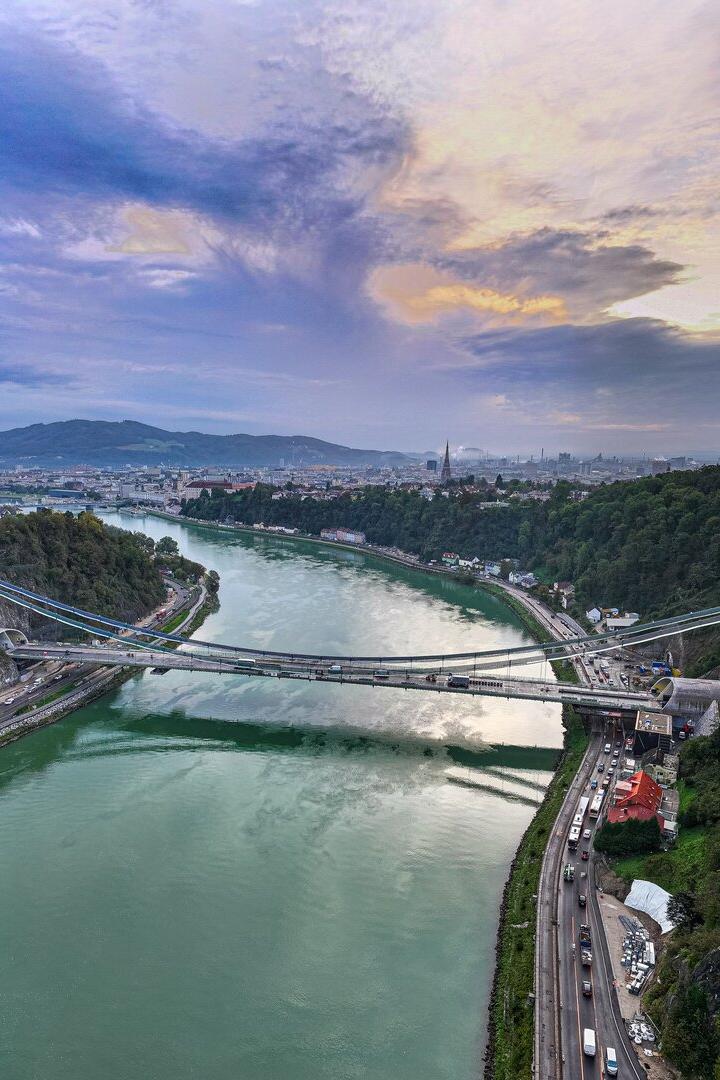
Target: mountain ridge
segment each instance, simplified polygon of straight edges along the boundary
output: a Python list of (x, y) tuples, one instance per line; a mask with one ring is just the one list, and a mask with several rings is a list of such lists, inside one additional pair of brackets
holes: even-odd
[(245, 433), (216, 435), (195, 431), (172, 431), (130, 420), (113, 421), (75, 419), (71, 420), (35, 424), (0, 432), (0, 465), (52, 466), (88, 465), (92, 466), (161, 465), (194, 467), (216, 465), (231, 467), (255, 466), (350, 465), (399, 465), (414, 460), (414, 456), (396, 451), (358, 449), (303, 435), (252, 435)]

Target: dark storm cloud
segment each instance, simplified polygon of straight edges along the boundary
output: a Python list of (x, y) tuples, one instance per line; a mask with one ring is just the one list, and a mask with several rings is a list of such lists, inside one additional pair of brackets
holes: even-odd
[(503, 290), (516, 291), (519, 283), (527, 294), (549, 294), (562, 296), (572, 317), (581, 318), (601, 312), (617, 302), (642, 295), (677, 281), (683, 267), (675, 262), (658, 259), (652, 251), (638, 244), (624, 245), (611, 243), (609, 233), (546, 229), (527, 235), (512, 237), (504, 244), (490, 248), (472, 250), (435, 263), (477, 284)]
[(464, 371), (473, 383), (509, 397), (528, 415), (540, 420), (543, 415), (566, 414), (590, 425), (636, 424), (639, 429), (650, 423), (679, 424), (690, 436), (697, 426), (717, 425), (717, 403), (720, 398), (720, 335), (694, 335), (655, 320), (636, 318), (582, 326), (567, 325), (530, 331), (501, 331), (484, 333), (462, 342), (472, 357)]
[(73, 50), (33, 35), (6, 34), (0, 45), (0, 84), (2, 88), (0, 181), (29, 195), (82, 195), (85, 199), (143, 201), (159, 207), (181, 207), (246, 225), (279, 220), (286, 225), (328, 229), (351, 218), (361, 207), (361, 197), (345, 194), (333, 179), (346, 164), (381, 165), (402, 154), (406, 137), (399, 124), (371, 111), (331, 123), (301, 126), (291, 118), (260, 137), (234, 142), (215, 139), (173, 125), (121, 95), (102, 66)]

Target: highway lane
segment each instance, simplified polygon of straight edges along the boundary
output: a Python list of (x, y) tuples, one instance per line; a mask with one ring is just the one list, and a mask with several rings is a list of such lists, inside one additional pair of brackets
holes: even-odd
[[(567, 836), (581, 795), (595, 795), (589, 786), (600, 760), (607, 761), (604, 751), (606, 735), (595, 735), (569, 788), (547, 845), (540, 878), (536, 940), (535, 1077), (539, 1080), (583, 1080), (605, 1076), (604, 1065), (606, 1048), (611, 1045), (616, 1051), (620, 1077), (639, 1079), (645, 1075), (624, 1028), (614, 987), (608, 946), (598, 907), (591, 841), (580, 842), (576, 853), (567, 848)], [(576, 632), (540, 606), (537, 601), (519, 594), (541, 623), (555, 636), (565, 638)], [(579, 945), (579, 924), (590, 925), (594, 959), (591, 967), (582, 966)], [(596, 674), (582, 657), (573, 662), (581, 681), (590, 685)], [(593, 1028), (596, 1038), (596, 1057), (590, 1058), (583, 1053), (584, 1028)], [(564, 863), (576, 865), (575, 882), (566, 884), (561, 876)], [(593, 989), (592, 998), (582, 996), (582, 981), (589, 976)], [(581, 860), (583, 846), (591, 850), (588, 862)], [(579, 893), (586, 893), (587, 907), (579, 907)], [(583, 827), (594, 829), (595, 824), (587, 815)]]
[[(568, 851), (566, 834), (564, 861), (576, 865), (576, 880), (571, 885), (561, 881), (558, 899), (558, 954), (562, 1002), (561, 1036), (565, 1059), (566, 1077), (596, 1077), (604, 1075), (602, 1069), (606, 1048), (611, 1045), (616, 1051), (620, 1075), (639, 1079), (644, 1075), (623, 1024), (615, 991), (608, 947), (598, 906), (591, 841), (581, 841), (575, 853)], [(586, 756), (583, 768), (577, 777), (578, 784), (572, 788), (575, 807), (581, 796), (595, 794), (588, 785), (593, 776), (598, 777), (597, 764), (602, 760), (606, 768), (610, 756), (603, 751), (603, 737), (593, 741), (591, 753)], [(582, 966), (579, 945), (579, 927), (583, 922), (591, 929), (593, 962), (591, 967)], [(586, 1027), (592, 1027), (596, 1035), (597, 1055), (594, 1061), (583, 1054), (582, 1035)], [(583, 978), (589, 978), (593, 988), (592, 999), (583, 998), (581, 988)], [(577, 900), (580, 892), (587, 896), (587, 907), (581, 908)], [(583, 828), (589, 828), (594, 832), (595, 822), (586, 816)], [(583, 848), (590, 851), (589, 862), (583, 862), (580, 853)], [(605, 797), (610, 797), (611, 787)]]

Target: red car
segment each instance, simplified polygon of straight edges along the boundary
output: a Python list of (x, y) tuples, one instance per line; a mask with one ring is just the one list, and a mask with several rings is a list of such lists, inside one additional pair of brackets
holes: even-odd
[(581, 859), (584, 861), (588, 861), (589, 857), (589, 851), (587, 850), (582, 850), (581, 855)]

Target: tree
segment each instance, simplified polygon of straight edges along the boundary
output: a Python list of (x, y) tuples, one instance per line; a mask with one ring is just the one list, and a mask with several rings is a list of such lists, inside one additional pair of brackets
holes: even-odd
[(698, 911), (696, 897), (690, 892), (680, 892), (671, 896), (667, 904), (667, 918), (673, 922), (678, 929), (689, 929), (700, 923), (701, 919)]
[(179, 554), (179, 550), (177, 542), (173, 538), (166, 536), (158, 540), (155, 546), (155, 551), (157, 555), (175, 555)]
[(645, 854), (659, 850), (661, 842), (661, 833), (657, 818), (654, 817), (647, 821), (631, 819), (620, 823), (606, 823), (595, 834), (594, 845), (597, 850), (615, 857), (638, 854)]
[(220, 582), (219, 574), (214, 570), (210, 570), (207, 574), (206, 581), (207, 579), (207, 584), (208, 592), (214, 595), (218, 593)]

